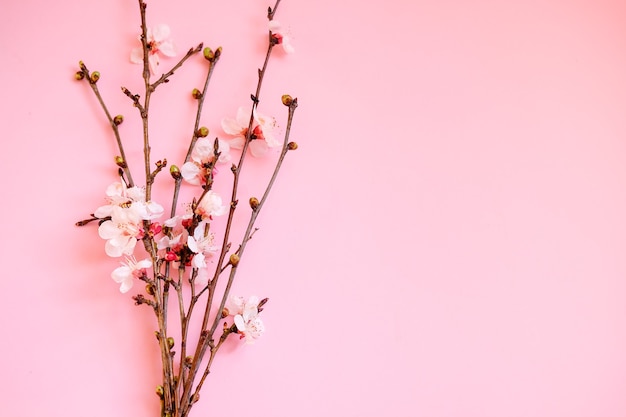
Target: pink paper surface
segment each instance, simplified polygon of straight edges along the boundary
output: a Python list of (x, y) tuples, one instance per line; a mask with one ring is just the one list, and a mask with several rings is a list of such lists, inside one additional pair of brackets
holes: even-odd
[[(284, 118), (280, 96), (287, 92), (300, 99), (291, 136), (301, 147), (289, 157), (249, 247), (234, 292), (270, 297), (263, 315), (267, 331), (253, 347), (232, 341), (220, 355), (193, 415), (317, 416), (368, 417), (388, 416), (467, 417), (626, 417), (626, 302), (626, 5), (619, 1), (391, 1), (381, 2), (283, 0), (276, 17), (291, 30), (297, 54), (274, 56), (264, 88), (265, 112)], [(87, 86), (73, 80), (79, 59), (102, 74), (100, 89), (115, 113), (123, 113), (130, 158), (141, 158), (140, 127), (134, 110), (119, 86), (141, 91), (140, 68), (127, 60), (140, 28), (136, 1), (4, 2), (0, 15), (2, 153), (4, 290), (0, 313), (3, 415), (16, 416), (156, 416), (160, 408), (154, 392), (160, 376), (154, 321), (148, 309), (132, 305), (131, 294), (121, 294), (109, 275), (119, 262), (106, 256), (95, 227), (80, 229), (72, 225), (102, 204), (105, 187), (115, 180), (113, 135)], [(149, 0), (148, 24), (167, 23), (181, 53), (200, 42), (225, 49), (213, 81), (203, 123), (220, 136), (219, 121), (248, 103), (263, 56), (267, 3), (256, 0), (221, 2)], [(175, 161), (183, 156), (194, 116), (190, 90), (201, 85), (201, 68), (191, 64), (177, 72), (153, 97), (153, 157)], [(255, 160), (244, 192), (253, 193), (264, 163)], [(165, 69), (176, 60), (162, 60)]]

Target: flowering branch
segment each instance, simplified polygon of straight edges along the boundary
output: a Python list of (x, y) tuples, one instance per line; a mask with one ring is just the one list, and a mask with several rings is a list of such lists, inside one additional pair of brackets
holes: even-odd
[[(98, 234), (106, 240), (105, 251), (111, 257), (125, 256), (125, 261), (110, 274), (120, 286), (120, 292), (128, 292), (137, 278), (145, 283), (145, 294), (133, 295), (134, 304), (151, 306), (157, 322), (156, 336), (162, 363), (162, 384), (155, 390), (160, 399), (162, 417), (187, 417), (196, 402), (218, 352), (230, 335), (237, 334), (251, 344), (265, 330), (259, 316), (267, 299), (235, 297), (229, 294), (247, 245), (257, 230), (255, 223), (269, 195), (288, 152), (297, 149), (297, 145), (289, 140), (297, 99), (285, 94), (281, 100), (288, 109), (286, 129), (281, 143), (274, 136), (275, 120), (259, 113), (261, 90), (274, 46), (281, 44), (288, 53), (293, 51), (286, 35), (274, 19), (280, 0), (266, 13), (269, 24), (268, 44), (263, 64), (257, 71), (258, 78), (249, 113), (240, 107), (236, 119), (222, 119), (223, 131), (234, 138), (207, 140), (209, 132), (200, 122), (209, 83), (222, 51), (221, 46), (214, 51), (201, 43), (191, 49), (169, 70), (152, 82), (151, 77), (158, 71), (159, 55), (175, 56), (174, 44), (169, 40), (169, 26), (147, 27), (146, 2), (138, 0), (141, 23), (140, 46), (131, 52), (131, 61), (142, 65), (143, 97), (122, 86), (122, 92), (133, 102), (142, 121), (145, 185), (139, 188), (133, 181), (118, 129), (123, 120), (122, 115), (112, 118), (96, 85), (101, 75), (97, 72), (90, 73), (82, 61), (76, 79), (88, 81), (114, 131), (120, 154), (115, 160), (121, 181), (113, 184), (106, 191), (108, 204), (100, 207), (88, 218), (76, 224), (82, 226), (98, 220)], [(192, 96), (198, 103), (189, 145), (181, 167), (171, 164), (169, 171), (174, 181), (169, 218), (162, 223), (156, 220), (164, 213), (163, 207), (152, 199), (152, 186), (160, 172), (169, 165), (165, 157), (151, 165), (150, 128), (150, 103), (157, 86), (170, 81), (171, 76), (201, 50), (208, 65), (202, 90), (193, 89)], [(249, 197), (250, 211), (245, 232), (236, 246), (230, 241), (239, 201), (239, 185), (244, 164), (249, 155), (260, 157), (274, 148), (281, 149), (260, 199)], [(223, 206), (221, 197), (213, 190), (218, 164), (230, 162), (230, 148), (242, 150), (237, 163), (231, 165), (232, 180), (229, 203)], [(192, 199), (185, 214), (176, 214), (183, 179), (187, 183), (201, 187), (201, 193)], [(175, 340), (168, 325), (168, 305), (176, 302), (180, 326), (179, 340)], [(210, 223), (227, 212), (224, 231), (219, 247)], [(191, 324), (197, 306), (202, 317), (195, 344), (189, 344), (194, 329)], [(141, 240), (147, 259), (135, 259), (136, 243)], [(222, 274), (227, 275), (223, 290), (217, 288)], [(207, 270), (211, 260), (214, 266), (212, 274)], [(178, 341), (180, 349), (178, 357), (174, 349)], [(170, 287), (176, 292), (170, 301)], [(221, 336), (216, 335), (222, 322)]]

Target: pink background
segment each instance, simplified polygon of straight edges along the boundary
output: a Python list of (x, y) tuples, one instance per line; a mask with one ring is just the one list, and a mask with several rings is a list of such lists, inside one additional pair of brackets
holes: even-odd
[[(234, 291), (271, 297), (263, 316), (268, 331), (254, 346), (228, 345), (219, 358), (194, 415), (300, 416), (557, 417), (626, 417), (626, 105), (626, 7), (622, 1), (389, 0), (384, 2), (284, 0), (276, 18), (291, 28), (297, 53), (272, 60), (264, 94), (266, 111), (283, 118), (278, 98), (287, 91), (300, 99), (292, 135), (301, 148), (290, 156), (249, 249)], [(159, 410), (153, 388), (160, 382), (152, 316), (120, 292), (108, 275), (118, 262), (106, 256), (95, 228), (79, 229), (72, 225), (102, 203), (105, 186), (114, 180), (112, 136), (88, 88), (72, 80), (79, 58), (103, 74), (100, 87), (114, 112), (125, 113), (127, 138), (138, 132), (134, 111), (119, 90), (121, 84), (139, 91), (139, 68), (127, 62), (139, 27), (136, 1), (4, 1), (0, 15), (2, 153), (4, 294), (0, 309), (2, 414), (14, 416), (156, 416)], [(152, 0), (148, 8), (149, 23), (168, 23), (181, 52), (201, 41), (225, 51), (216, 73), (204, 123), (219, 134), (219, 119), (248, 104), (262, 56), (266, 2), (255, 0), (213, 2)], [(155, 155), (176, 161), (189, 134), (192, 104), (188, 92), (201, 83), (199, 67), (190, 64), (155, 95)], [(133, 158), (140, 155), (139, 147), (129, 145)]]

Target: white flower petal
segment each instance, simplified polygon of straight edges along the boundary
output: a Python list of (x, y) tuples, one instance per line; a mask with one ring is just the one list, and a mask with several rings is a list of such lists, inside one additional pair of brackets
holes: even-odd
[(159, 52), (168, 57), (172, 57), (176, 56), (176, 50), (174, 45), (173, 42), (169, 41), (165, 41), (161, 43), (160, 43), (158, 49), (159, 47)]
[(264, 156), (267, 152), (269, 148), (267, 143), (263, 140), (254, 140), (250, 142), (249, 148), (252, 155), (256, 157), (260, 157)]
[(162, 42), (168, 39), (170, 35), (170, 29), (168, 25), (166, 24), (159, 24), (151, 28), (151, 36), (154, 41), (158, 42)]
[(131, 278), (126, 280), (125, 280), (121, 283), (120, 290), (121, 293), (125, 293), (129, 291), (132, 287), (134, 283), (133, 279)]
[(230, 135), (241, 135), (243, 129), (244, 131), (245, 127), (242, 127), (236, 120), (229, 118), (224, 118), (221, 122), (222, 130), (223, 128), (224, 132)]
[(200, 168), (195, 163), (191, 162), (186, 162), (180, 169), (181, 174), (184, 180), (191, 184), (196, 185), (200, 185), (200, 178), (199, 180)]

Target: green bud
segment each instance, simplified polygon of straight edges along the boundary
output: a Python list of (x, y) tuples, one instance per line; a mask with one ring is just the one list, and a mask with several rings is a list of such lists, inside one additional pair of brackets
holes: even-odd
[(85, 74), (81, 71), (79, 71), (75, 73), (75, 79), (78, 80), (83, 80), (85, 76)]
[(113, 123), (117, 126), (121, 125), (123, 123), (124, 119), (123, 115), (116, 115), (113, 120)]
[(165, 397), (164, 396), (164, 389), (162, 385), (158, 385), (155, 391), (157, 395), (161, 398)]
[(116, 156), (115, 159), (115, 164), (121, 168), (126, 168), (127, 166), (127, 165), (124, 159), (120, 156)]
[(215, 57), (215, 55), (211, 48), (207, 47), (206, 46), (203, 50), (203, 52), (204, 58), (208, 60), (209, 61), (213, 61)]
[(97, 71), (95, 71), (91, 73), (90, 79), (92, 83), (96, 83), (100, 78), (100, 73)]
[(172, 349), (174, 346), (175, 342), (173, 337), (168, 337), (167, 340), (167, 344), (169, 349)]
[(198, 137), (204, 137), (208, 136), (209, 132), (209, 130), (208, 128), (203, 126), (198, 129), (197, 134)]
[(202, 98), (202, 93), (196, 88), (195, 87), (192, 91), (192, 97), (196, 99), (198, 99)]
[(177, 180), (183, 177), (182, 176), (182, 175), (179, 168), (175, 165), (171, 165), (170, 168), (170, 173), (173, 179)]

